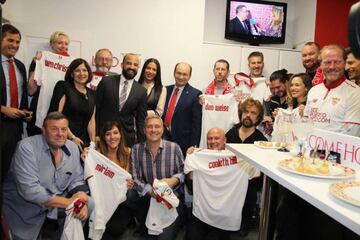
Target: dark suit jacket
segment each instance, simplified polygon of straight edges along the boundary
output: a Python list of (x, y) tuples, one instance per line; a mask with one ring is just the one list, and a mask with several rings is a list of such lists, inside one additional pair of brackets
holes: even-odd
[[(171, 140), (177, 143), (181, 148), (184, 154), (184, 156), (188, 147), (196, 145), (198, 146), (200, 141), (201, 131), (202, 112), (202, 108), (199, 102), (199, 97), (202, 93), (197, 89), (188, 84), (186, 84), (177, 103), (172, 117), (171, 124), (171, 129), (170, 134)], [(165, 119), (166, 114), (171, 95), (175, 85), (170, 85), (172, 86), (167, 86), (167, 93), (166, 101), (164, 109), (163, 119)]]
[(229, 32), (233, 34), (251, 34), (250, 28), (250, 24), (248, 20), (245, 20), (245, 24), (247, 25), (249, 31), (247, 33), (243, 25), (237, 16), (230, 21)]
[[(16, 66), (21, 74), (23, 83), (22, 90), (22, 94), (20, 102), (19, 109), (28, 109), (27, 89), (27, 85), (26, 70), (24, 64), (19, 60), (15, 58), (14, 57), (14, 62)], [(6, 83), (5, 76), (3, 71), (2, 64), (1, 65), (0, 79), (1, 83), (1, 105), (6, 106), (7, 102)], [(4, 119), (4, 115), (2, 113), (1, 116), (2, 120)], [(18, 119), (20, 125), (21, 123), (22, 125), (22, 120)], [(8, 118), (6, 118), (6, 120), (11, 120)]]
[[(120, 75), (105, 76), (97, 87), (96, 94), (96, 114), (97, 136), (103, 125), (108, 121), (117, 121), (122, 129), (124, 133), (127, 145), (130, 147), (135, 143), (137, 135), (137, 142), (145, 140), (144, 133), (144, 121), (147, 114), (147, 94), (146, 89), (137, 82), (134, 81), (128, 97), (121, 111), (119, 111), (119, 95)], [(136, 122), (136, 130), (134, 124)]]

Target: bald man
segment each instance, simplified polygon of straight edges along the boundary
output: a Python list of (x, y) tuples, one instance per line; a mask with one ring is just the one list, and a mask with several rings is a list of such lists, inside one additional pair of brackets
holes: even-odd
[(191, 77), (192, 69), (191, 64), (180, 62), (175, 65), (174, 73), (175, 83), (174, 85), (167, 86), (167, 93), (163, 117), (164, 123), (166, 127), (165, 132), (166, 138), (177, 143), (180, 147), (184, 155), (187, 149), (191, 146), (198, 145), (200, 141), (201, 129), (202, 108), (198, 101), (201, 91), (193, 87), (188, 83)]

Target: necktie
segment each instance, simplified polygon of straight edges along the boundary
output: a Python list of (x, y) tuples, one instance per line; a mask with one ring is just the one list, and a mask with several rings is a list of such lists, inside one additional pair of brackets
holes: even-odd
[(244, 26), (246, 34), (247, 32), (248, 34), (249, 30), (245, 21), (243, 21)]
[(169, 126), (171, 121), (172, 116), (175, 108), (177, 96), (179, 89), (180, 88), (176, 87), (170, 101), (166, 115), (165, 120), (166, 127), (167, 126)]
[(119, 100), (119, 110), (121, 111), (122, 108), (126, 101), (127, 92), (127, 88), (128, 82), (126, 79), (124, 82), (124, 85), (121, 91), (121, 92)]
[(18, 108), (18, 92), (16, 75), (14, 66), (13, 59), (8, 59), (9, 65), (9, 71), (10, 89), (10, 107), (17, 108)]

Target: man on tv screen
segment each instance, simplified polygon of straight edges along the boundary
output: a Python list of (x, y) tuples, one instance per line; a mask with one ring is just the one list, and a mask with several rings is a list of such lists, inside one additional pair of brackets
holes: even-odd
[(249, 21), (247, 18), (247, 9), (245, 5), (238, 5), (236, 8), (236, 17), (231, 20), (230, 23), (229, 30), (230, 34), (234, 34), (238, 35), (239, 34), (250, 34), (251, 36), (251, 29)]

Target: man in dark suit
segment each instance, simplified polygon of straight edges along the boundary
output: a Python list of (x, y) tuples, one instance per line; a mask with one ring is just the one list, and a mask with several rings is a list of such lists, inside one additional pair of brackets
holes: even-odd
[(201, 129), (202, 108), (199, 102), (199, 95), (201, 95), (201, 91), (191, 86), (188, 82), (190, 80), (192, 68), (188, 63), (177, 63), (174, 70), (175, 84), (167, 87), (167, 94), (163, 117), (170, 139), (180, 145), (183, 154), (185, 155), (187, 149), (191, 146), (198, 146), (200, 141)]
[(238, 5), (236, 8), (236, 12), (237, 16), (230, 21), (229, 32), (235, 34), (251, 34), (251, 29), (249, 21), (247, 19), (247, 9), (245, 5)]
[(134, 80), (139, 68), (139, 59), (137, 55), (131, 53), (125, 55), (121, 64), (122, 68), (122, 74), (120, 75), (108, 76), (104, 77), (97, 87), (96, 106), (96, 116), (97, 132), (99, 132), (106, 121), (117, 121), (122, 129), (124, 133), (127, 146), (132, 147), (137, 142), (145, 140), (143, 131), (144, 127), (144, 121), (147, 114), (147, 96), (146, 89)]
[(2, 46), (1, 50), (2, 70), (0, 75), (1, 77), (1, 121), (2, 121), (0, 134), (1, 138), (0, 143), (1, 141), (1, 175), (2, 179), (4, 179), (10, 165), (11, 159), (16, 147), (18, 141), (21, 140), (22, 129), (23, 120), (30, 120), (33, 113), (27, 110), (28, 107), (26, 81), (26, 72), (24, 64), (19, 60), (14, 58), (19, 48), (21, 40), (21, 35), (18, 29), (9, 24), (2, 25)]

